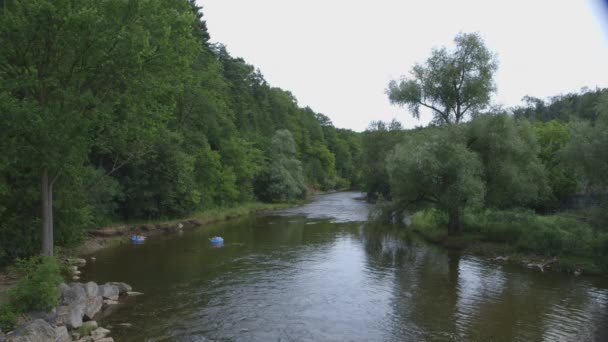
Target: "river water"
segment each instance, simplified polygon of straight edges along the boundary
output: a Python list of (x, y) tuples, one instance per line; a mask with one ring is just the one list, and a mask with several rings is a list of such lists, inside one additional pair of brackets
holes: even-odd
[[(343, 192), (317, 196), (312, 203), (297, 208), (244, 218), (177, 234), (151, 237), (142, 245), (127, 244), (96, 253), (97, 261), (84, 268), (83, 279), (99, 282), (124, 281), (145, 294), (113, 307), (110, 314), (100, 318), (102, 325), (110, 328), (116, 341), (554, 341), (608, 341), (608, 282), (605, 278), (534, 272), (514, 265), (503, 265), (427, 244), (404, 232), (404, 228), (371, 226), (364, 223), (368, 208), (360, 193)], [(218, 248), (209, 243), (208, 238), (216, 235), (224, 236), (225, 244)]]

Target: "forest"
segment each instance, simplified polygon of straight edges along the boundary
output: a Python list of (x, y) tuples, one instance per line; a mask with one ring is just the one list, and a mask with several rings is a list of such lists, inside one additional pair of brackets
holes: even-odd
[(291, 92), (269, 85), (260, 70), (228, 52), (221, 43), (211, 43), (202, 10), (193, 0), (143, 1), (2, 1), (0, 8), (0, 181), (0, 265), (35, 254), (53, 255), (53, 246), (68, 247), (81, 243), (87, 229), (118, 223), (182, 218), (209, 209), (230, 207), (249, 202), (291, 202), (305, 198), (309, 192), (351, 188), (362, 190), (380, 208), (378, 216), (393, 222), (410, 215), (417, 229), (436, 236), (465, 234), (473, 239), (510, 244), (520, 251), (569, 258), (578, 266), (582, 259), (588, 269), (608, 271), (608, 241), (606, 191), (608, 184), (608, 89), (589, 89), (545, 100), (528, 96), (520, 108), (493, 108), (494, 76), (499, 64), (496, 55), (487, 49), (479, 34), (458, 33), (453, 51), (444, 47), (433, 50), (428, 60), (414, 66), (406, 78), (390, 82), (385, 92), (392, 103), (407, 108), (416, 119), (424, 109), (434, 115), (429, 126), (405, 130), (398, 120), (372, 122), (364, 133), (336, 128), (328, 116), (298, 104)]
[(358, 187), (361, 177), (358, 165), (362, 148), (359, 134), (349, 130), (335, 128), (328, 116), (300, 106), (291, 92), (269, 85), (260, 71), (240, 58), (231, 56), (224, 45), (211, 43), (202, 10), (193, 0), (147, 1), (66, 1), (0, 1), (0, 183), (0, 264), (39, 253), (53, 255), (53, 246), (73, 246), (82, 240), (87, 229), (114, 223), (177, 218), (212, 208), (228, 207), (252, 201), (283, 202), (304, 198), (308, 191), (339, 189)]

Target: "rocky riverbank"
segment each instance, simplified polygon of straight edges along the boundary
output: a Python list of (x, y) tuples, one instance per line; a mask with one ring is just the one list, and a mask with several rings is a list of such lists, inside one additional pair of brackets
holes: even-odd
[(97, 315), (122, 302), (129, 296), (136, 296), (142, 294), (133, 291), (130, 285), (119, 282), (111, 282), (100, 285), (93, 282), (82, 283), (74, 282), (69, 284), (63, 283), (59, 285), (60, 294), (59, 305), (53, 310), (49, 312), (33, 312), (27, 315), (21, 325), (4, 337), (0, 336), (0, 341), (13, 342), (69, 342), (73, 341), (86, 342), (114, 342), (113, 338), (108, 336), (112, 331), (99, 326), (94, 319)]

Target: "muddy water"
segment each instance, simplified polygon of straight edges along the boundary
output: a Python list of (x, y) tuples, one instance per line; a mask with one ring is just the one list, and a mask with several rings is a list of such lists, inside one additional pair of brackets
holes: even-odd
[[(96, 254), (97, 261), (84, 269), (84, 279), (100, 282), (116, 280), (128, 282), (146, 295), (129, 299), (125, 304), (115, 307), (111, 315), (101, 319), (103, 326), (110, 326), (116, 341), (513, 341), (608, 341), (608, 283), (605, 278), (574, 277), (561, 274), (539, 273), (514, 266), (494, 264), (483, 259), (448, 251), (410, 237), (399, 228), (364, 226), (368, 208), (358, 193), (344, 192), (319, 196), (308, 206), (237, 220), (176, 235), (152, 237), (140, 245), (127, 244)], [(209, 243), (208, 237), (223, 235), (226, 244), (218, 248)], [(129, 328), (120, 323), (131, 323)]]

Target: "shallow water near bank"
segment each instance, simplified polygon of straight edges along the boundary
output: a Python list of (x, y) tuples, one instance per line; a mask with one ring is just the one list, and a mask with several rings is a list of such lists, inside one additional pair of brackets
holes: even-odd
[[(141, 245), (124, 245), (96, 253), (97, 260), (83, 268), (83, 281), (125, 281), (145, 295), (128, 299), (126, 304), (113, 308), (112, 313), (101, 320), (103, 326), (111, 326), (112, 336), (118, 341), (413, 341), (423, 340), (444, 341), (553, 341), (557, 340), (608, 341), (608, 280), (597, 277), (578, 277), (557, 273), (540, 273), (511, 265), (502, 265), (428, 244), (403, 233), (403, 228), (365, 225), (368, 207), (359, 193), (343, 192), (319, 196), (305, 206), (235, 220), (174, 235), (152, 236)], [(208, 238), (220, 235), (226, 242), (220, 247), (210, 244)]]

